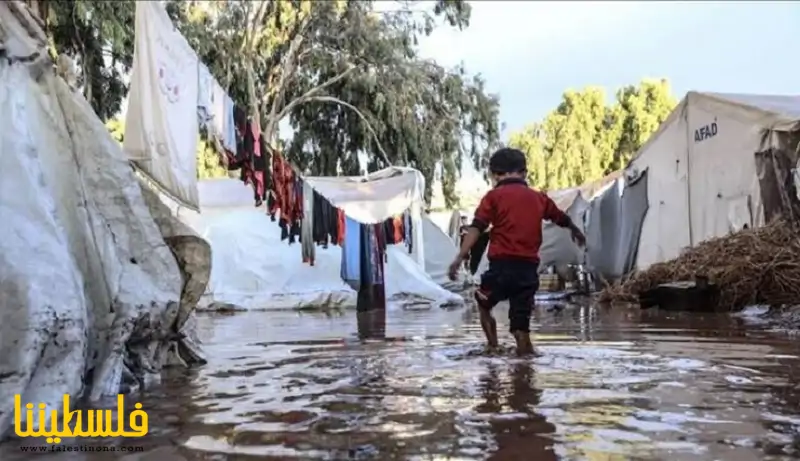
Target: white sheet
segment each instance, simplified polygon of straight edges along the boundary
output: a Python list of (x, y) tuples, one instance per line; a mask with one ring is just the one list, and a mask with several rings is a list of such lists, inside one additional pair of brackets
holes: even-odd
[(412, 220), (413, 258), (421, 267), (425, 267), (425, 252), (422, 225), (422, 211), (424, 199), (425, 180), (421, 173), (415, 169), (402, 167), (390, 167), (362, 177), (304, 177), (318, 193), (330, 201), (332, 205), (343, 210), (347, 216), (359, 222), (369, 224), (380, 223), (391, 217), (399, 215), (409, 209)]
[(126, 130), (123, 147), (130, 159), (161, 188), (186, 205), (195, 209), (199, 207), (196, 173), (196, 152), (198, 137), (198, 58), (185, 39), (174, 27), (161, 2), (136, 1), (135, 48), (129, 102), (126, 117)]

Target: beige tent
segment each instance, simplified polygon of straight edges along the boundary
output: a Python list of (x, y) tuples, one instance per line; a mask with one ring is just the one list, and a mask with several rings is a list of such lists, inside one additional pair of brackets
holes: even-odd
[(647, 192), (649, 207), (642, 226), (636, 261), (637, 268), (642, 269), (652, 264), (677, 257), (682, 248), (743, 228), (762, 225), (785, 206), (792, 184), (792, 175), (796, 175), (797, 139), (792, 134), (798, 129), (800, 118), (800, 96), (765, 96), (690, 92), (629, 164), (625, 176), (634, 177), (648, 170)]

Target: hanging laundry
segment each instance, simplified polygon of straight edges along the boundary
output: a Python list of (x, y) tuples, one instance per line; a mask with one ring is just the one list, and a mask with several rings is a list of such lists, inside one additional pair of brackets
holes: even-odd
[(223, 148), (232, 152), (235, 152), (237, 148), (237, 144), (236, 127), (234, 121), (234, 101), (225, 93), (223, 103), (223, 123), (221, 137), (221, 141)]
[(366, 310), (385, 309), (385, 290), (383, 282), (383, 256), (381, 252), (377, 234), (381, 229), (381, 224), (373, 225), (364, 224), (359, 226), (361, 231), (360, 240), (360, 256), (361, 267), (360, 276), (361, 284), (358, 291), (357, 309), (362, 311)]
[(268, 213), (272, 222), (276, 222), (275, 212), (276, 214), (276, 203), (274, 195), (272, 191), (268, 191), (267, 206)]
[(212, 94), (215, 81), (206, 65), (198, 61), (198, 123), (207, 130), (209, 129), (209, 121), (213, 119), (212, 98)]
[(320, 194), (314, 191), (313, 205), (314, 209), (314, 239), (315, 243), (327, 248), (329, 244), (339, 245), (339, 220), (338, 209), (332, 206), (329, 201)]
[(343, 245), (346, 237), (346, 217), (342, 209), (337, 209), (337, 238), (339, 245)]
[(309, 183), (301, 180), (303, 189), (302, 191), (303, 201), (303, 214), (301, 228), (301, 239), (302, 257), (303, 261), (313, 266), (315, 261), (315, 249), (313, 232), (315, 221), (313, 206), (312, 201), (315, 194)]
[(377, 249), (378, 259), (384, 263), (387, 261), (386, 256), (386, 249), (389, 242), (388, 238), (391, 234), (387, 232), (386, 223), (381, 224), (376, 224), (374, 225), (376, 240), (377, 238)]
[(399, 243), (405, 241), (404, 234), (403, 218), (401, 214), (401, 216), (396, 216), (393, 220), (393, 237), (394, 243)]
[(326, 209), (325, 208), (325, 199), (317, 192), (313, 190), (312, 205), (312, 211), (314, 218), (312, 234), (315, 243), (327, 247), (329, 242), (326, 226), (328, 222), (325, 218)]
[(270, 186), (267, 183), (268, 174), (267, 161), (268, 153), (266, 143), (263, 137), (260, 133), (256, 136), (258, 129), (257, 125), (253, 125), (253, 135), (257, 140), (254, 150), (253, 166), (254, 180), (256, 183), (256, 202), (258, 207), (267, 197), (267, 192)]
[(361, 225), (357, 222), (345, 216), (344, 219), (344, 224), (342, 232), (344, 237), (341, 244), (342, 249), (341, 278), (355, 290), (359, 290), (361, 282), (361, 250), (362, 246), (361, 229)]
[[(228, 150), (223, 141), (225, 134), (225, 119), (226, 121), (225, 104), (226, 98), (228, 97), (225, 91), (215, 79), (212, 83), (212, 87), (210, 92), (211, 100), (211, 127), (212, 135), (221, 141), (224, 147)], [(228, 151), (235, 154), (236, 150), (234, 145), (234, 148)]]
[(410, 212), (406, 211), (403, 215), (403, 220), (404, 240), (408, 249), (409, 254), (413, 253), (413, 245), (414, 243), (412, 239), (413, 232), (412, 226), (412, 222)]
[(387, 243), (385, 234), (382, 231), (376, 224), (376, 258), (378, 262), (374, 271), (374, 285), (384, 285), (384, 265), (387, 261)]
[(395, 240), (394, 231), (394, 218), (390, 218), (381, 223), (381, 228), (382, 232), (385, 237), (388, 244), (395, 244), (399, 242)]

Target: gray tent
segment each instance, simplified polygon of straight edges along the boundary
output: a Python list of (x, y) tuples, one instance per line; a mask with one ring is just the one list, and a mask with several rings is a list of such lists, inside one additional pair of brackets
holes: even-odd
[(634, 269), (642, 226), (648, 207), (647, 182), (647, 170), (635, 177), (619, 178), (592, 200), (586, 215), (586, 225), (588, 265), (595, 274), (608, 281), (616, 280)]

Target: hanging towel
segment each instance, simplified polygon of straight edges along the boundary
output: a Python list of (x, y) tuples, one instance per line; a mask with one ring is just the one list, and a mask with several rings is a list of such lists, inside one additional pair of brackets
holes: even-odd
[(361, 224), (345, 216), (345, 225), (344, 238), (342, 244), (342, 253), (341, 278), (355, 290), (359, 290), (361, 281), (361, 265), (360, 261), (361, 257)]
[[(211, 99), (211, 113), (212, 119), (211, 123), (212, 131), (212, 135), (222, 142), (225, 134), (225, 123), (226, 117), (225, 108), (225, 102), (227, 95), (225, 91), (215, 79), (212, 83), (212, 89), (210, 93)], [(235, 153), (237, 149), (233, 148), (230, 152)]]
[(236, 128), (234, 120), (234, 104), (232, 99), (225, 93), (223, 103), (223, 115), (222, 140), (222, 144), (225, 149), (235, 153), (237, 148)]
[(307, 181), (302, 181), (303, 213), (301, 227), (301, 244), (303, 261), (308, 263), (313, 266), (315, 261), (315, 245), (313, 233), (314, 227), (314, 211), (313, 207), (314, 191)]
[(208, 128), (208, 123), (212, 118), (212, 95), (214, 79), (206, 65), (198, 61), (198, 120), (201, 126)]

